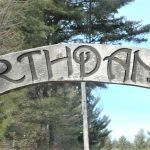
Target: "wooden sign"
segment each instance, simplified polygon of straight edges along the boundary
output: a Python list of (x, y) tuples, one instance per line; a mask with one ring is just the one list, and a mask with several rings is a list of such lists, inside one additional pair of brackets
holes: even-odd
[(0, 94), (8, 91), (14, 89), (21, 87), (38, 83), (53, 81), (90, 81), (99, 82), (112, 83), (132, 85), (146, 87), (150, 88), (150, 50), (146, 49), (132, 48), (120, 46), (111, 46), (96, 44), (56, 44), (58, 45), (45, 46), (27, 50), (12, 53), (0, 56)]

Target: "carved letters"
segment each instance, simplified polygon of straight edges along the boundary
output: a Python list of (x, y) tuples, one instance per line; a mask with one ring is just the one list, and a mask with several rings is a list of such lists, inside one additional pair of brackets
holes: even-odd
[[(74, 50), (73, 54), (73, 58), (76, 62), (80, 64), (80, 77), (83, 77), (81, 78), (89, 76), (96, 72), (99, 68), (100, 67), (101, 57), (100, 55), (94, 47), (85, 45), (82, 45), (78, 47)], [(85, 70), (86, 63), (92, 58), (91, 54), (92, 52), (95, 56), (95, 59), (93, 56), (94, 62), (95, 60), (95, 64), (92, 69), (91, 71), (90, 69), (90, 71), (86, 73)], [(84, 51), (86, 52), (82, 51), (80, 52), (81, 51), (79, 50), (84, 50), (82, 49), (86, 49), (90, 51)], [(77, 56), (77, 52), (79, 52), (81, 53), (79, 53), (79, 56)]]
[(63, 44), (58, 45), (46, 46), (10, 54), (0, 56), (0, 93), (3, 93), (12, 89), (36, 83), (51, 81), (90, 81), (101, 82), (114, 83), (127, 84), (141, 86), (146, 87), (150, 87), (150, 50), (142, 49), (141, 50), (134, 48), (128, 48), (116, 46), (109, 46), (97, 44), (85, 44), (87, 45), (79, 44)]
[[(121, 65), (124, 69), (125, 71), (124, 75), (124, 79), (123, 82), (127, 82), (125, 81), (129, 80), (130, 63), (131, 57), (131, 51), (133, 50), (126, 48), (122, 48), (117, 50), (109, 56), (104, 59), (104, 60), (108, 59), (108, 63), (107, 67), (108, 73), (108, 78), (110, 81), (114, 79), (115, 77), (115, 75), (113, 73), (113, 67), (112, 69), (113, 65), (112, 62), (115, 61)], [(125, 60), (124, 62), (121, 58), (115, 57), (118, 53), (122, 53), (123, 52), (127, 53), (126, 58), (125, 56)]]

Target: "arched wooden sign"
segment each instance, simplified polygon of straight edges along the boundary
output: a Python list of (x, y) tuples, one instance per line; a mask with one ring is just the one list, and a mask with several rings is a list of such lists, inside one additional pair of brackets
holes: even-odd
[(0, 56), (0, 93), (3, 93), (13, 89), (33, 84), (51, 81), (89, 81), (111, 83), (124, 84), (133, 85), (137, 86), (150, 87), (150, 50), (146, 49), (131, 48), (127, 47), (117, 46), (111, 46), (96, 44), (56, 44), (58, 45), (45, 46), (12, 53)]

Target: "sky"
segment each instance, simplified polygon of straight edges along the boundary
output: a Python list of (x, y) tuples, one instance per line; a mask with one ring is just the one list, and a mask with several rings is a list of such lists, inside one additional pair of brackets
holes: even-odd
[[(108, 115), (111, 120), (111, 121), (108, 127), (112, 131), (111, 136), (112, 139), (117, 139), (121, 136), (124, 135), (128, 140), (133, 141), (135, 136), (138, 132), (140, 129), (144, 129), (146, 134), (150, 129), (150, 89), (143, 88), (130, 86), (120, 85), (108, 85), (108, 89), (102, 90), (98, 90), (97, 89), (96, 94), (101, 97), (101, 101), (100, 102), (103, 108), (103, 112), (102, 113)], [(150, 23), (149, 9), (150, 7), (150, 0), (135, 0), (135, 1), (124, 7), (119, 10), (119, 16), (124, 16), (129, 20), (140, 21), (144, 21), (141, 23), (146, 24)], [(150, 42), (150, 35), (146, 35), (149, 39), (147, 43), (138, 44), (132, 43), (125, 43), (122, 45), (132, 46), (136, 47), (149, 48)]]

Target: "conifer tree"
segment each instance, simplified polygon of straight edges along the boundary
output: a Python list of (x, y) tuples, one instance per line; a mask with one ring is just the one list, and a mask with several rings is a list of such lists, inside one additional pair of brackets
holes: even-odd
[(134, 144), (137, 149), (142, 149), (146, 148), (146, 136), (143, 129), (139, 130), (140, 131), (136, 134), (138, 135), (135, 135)]
[(22, 4), (14, 4), (13, 0), (0, 0), (0, 54), (2, 54), (7, 53), (11, 51), (15, 51), (20, 50), (22, 46), (22, 42), (23, 40), (21, 34), (21, 33), (18, 29), (18, 28), (21, 23), (19, 19), (18, 21), (18, 14), (22, 12), (21, 11)]
[[(118, 0), (114, 1), (110, 0), (44, 0), (36, 0), (14, 1), (12, 0), (13, 4), (21, 9), (21, 12), (17, 13), (15, 23), (20, 23), (14, 28), (10, 27), (11, 31), (15, 32), (19, 38), (17, 46), (13, 49), (20, 45), (23, 49), (40, 46), (48, 44), (54, 44), (62, 42), (81, 42), (104, 43), (119, 43), (124, 40), (129, 42), (131, 41), (139, 43), (147, 40), (143, 36), (143, 35), (150, 32), (150, 25), (141, 26), (141, 22), (127, 20), (125, 17), (116, 17), (115, 14), (117, 14), (119, 9), (133, 1), (134, 0)], [(57, 102), (59, 99), (59, 92), (63, 86), (52, 84), (45, 84), (31, 89), (31, 87), (27, 93), (28, 97), (31, 101), (20, 98), (20, 103), (16, 102), (16, 112), (11, 116), (15, 121), (8, 126), (7, 138), (13, 132), (24, 135), (34, 137), (35, 141), (30, 141), (30, 142), (32, 149), (37, 149), (31, 143), (39, 143), (38, 147), (41, 148), (39, 142), (40, 144), (43, 139), (47, 146), (47, 139), (53, 140), (53, 137), (49, 138), (55, 129), (52, 127), (56, 120), (55, 118), (49, 122), (48, 117), (52, 117), (53, 115), (48, 110), (52, 107), (49, 106), (50, 101), (54, 102), (54, 96)], [(88, 107), (90, 119), (89, 120), (90, 130), (91, 134), (90, 139), (91, 148), (102, 148), (105, 138), (101, 138), (103, 134), (106, 138), (110, 131), (106, 128), (110, 120), (106, 117), (100, 117), (100, 111), (94, 111), (97, 100), (92, 95), (92, 90), (96, 87), (104, 87), (104, 84), (89, 84), (87, 89), (88, 97)], [(72, 121), (72, 116), (68, 121), (65, 117), (61, 117), (63, 121), (58, 123), (58, 127), (65, 120), (67, 125), (72, 122), (77, 127), (78, 123), (80, 127), (78, 131), (73, 134), (74, 127), (69, 131), (74, 135), (76, 134), (78, 138), (80, 137), (79, 133), (81, 128), (81, 124), (80, 119), (75, 122)], [(62, 110), (58, 113), (69, 112), (72, 114), (72, 106), (79, 108), (80, 104), (72, 102), (76, 100), (70, 95), (71, 102), (69, 107), (64, 110), (59, 103), (54, 104)], [(68, 84), (65, 89), (74, 89), (76, 86), (79, 89), (79, 85)], [(44, 132), (48, 131), (44, 128), (51, 125), (51, 131), (49, 135)], [(42, 107), (46, 108), (45, 113), (47, 114), (40, 114), (40, 111), (44, 112)], [(21, 124), (23, 129), (20, 128), (21, 132), (17, 132)], [(28, 135), (30, 127), (33, 133)], [(63, 133), (67, 132), (66, 128), (63, 129)], [(80, 94), (80, 90), (77, 89), (77, 94)], [(26, 121), (26, 124), (24, 120), (30, 121), (31, 125)], [(68, 138), (69, 143), (72, 136)], [(2, 122), (6, 119), (2, 117)], [(40, 126), (44, 122), (44, 126), (40, 127)], [(68, 97), (64, 94), (67, 101)], [(37, 115), (33, 114), (35, 110)], [(102, 130), (107, 132), (101, 133)], [(7, 27), (5, 31), (9, 31)], [(54, 146), (54, 142), (50, 144)], [(56, 129), (62, 129), (60, 127)]]

